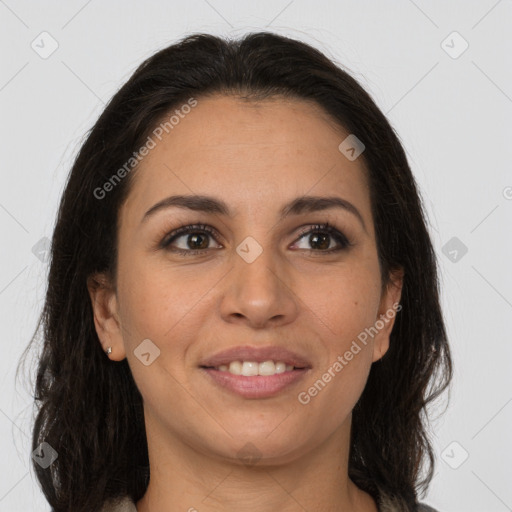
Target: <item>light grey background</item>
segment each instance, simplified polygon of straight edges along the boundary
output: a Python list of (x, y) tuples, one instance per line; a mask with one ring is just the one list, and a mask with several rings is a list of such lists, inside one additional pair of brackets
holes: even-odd
[[(58, 202), (69, 168), (81, 141), (106, 103), (144, 58), (191, 32), (239, 35), (246, 32), (265, 29), (299, 38), (319, 48), (347, 69), (372, 95), (400, 135), (424, 197), (442, 275), (443, 303), (455, 364), (455, 377), (448, 412), (432, 425), (437, 462), (435, 478), (424, 501), (446, 512), (497, 512), (512, 510), (511, 430), (512, 420), (512, 346), (508, 322), (512, 314), (511, 236), (512, 204), (511, 141), (512, 87), (512, 1), (432, 1), (414, 0), (349, 2), (290, 0), (243, 2), (232, 0), (160, 1), (142, 2), (85, 0), (37, 2), (0, 0), (0, 74), (1, 144), (0, 228), (2, 235), (0, 282), (1, 347), (0, 370), (0, 511), (48, 510), (30, 467), (30, 428), (32, 404), (28, 382), (13, 379), (16, 365), (33, 332), (44, 296), (47, 265), (44, 256), (44, 237), (50, 238)], [(55, 52), (47, 56), (53, 45), (59, 44)]]

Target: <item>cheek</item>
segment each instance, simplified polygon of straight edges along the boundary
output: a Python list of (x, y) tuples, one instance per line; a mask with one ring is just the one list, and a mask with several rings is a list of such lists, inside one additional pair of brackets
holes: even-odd
[(171, 330), (179, 329), (180, 322), (190, 311), (195, 303), (200, 299), (203, 286), (194, 286), (181, 276), (160, 265), (155, 264), (151, 257), (141, 256), (127, 257), (119, 265), (118, 289), (121, 299), (121, 316), (127, 329), (138, 337), (153, 338), (161, 343), (165, 337), (170, 335)]
[[(127, 357), (135, 382), (145, 401), (155, 408), (161, 407), (161, 400), (171, 403), (174, 397), (183, 395), (183, 387), (186, 383), (186, 369), (184, 361), (190, 341), (190, 323), (192, 307), (200, 298), (199, 290), (191, 294), (179, 279), (171, 280), (169, 274), (146, 261), (145, 264), (124, 265), (120, 270), (118, 283), (123, 327), (123, 339)], [(140, 358), (142, 353), (139, 347), (144, 340), (150, 340), (152, 344), (145, 341), (151, 363), (146, 366)]]
[(380, 300), (380, 275), (374, 268), (373, 262), (368, 262), (366, 266), (364, 262), (359, 265), (327, 272), (321, 279), (315, 279), (315, 284), (311, 286), (311, 280), (305, 277), (301, 286), (302, 290), (299, 294), (311, 311), (324, 326), (323, 331), (328, 339), (328, 345), (332, 349), (341, 350), (361, 333), (367, 327), (374, 323), (377, 316)]
[[(150, 258), (127, 261), (119, 267), (118, 289), (119, 288), (124, 343), (127, 355), (134, 377), (142, 392), (149, 396), (155, 393), (161, 383), (166, 383), (164, 393), (172, 389), (179, 395), (183, 392), (179, 386), (186, 385), (189, 353), (189, 349), (196, 341), (206, 316), (215, 310), (212, 298), (207, 292), (212, 289), (218, 280), (212, 272), (199, 278), (197, 270), (191, 266), (179, 272), (171, 270), (164, 264), (152, 264)], [(135, 355), (140, 343), (148, 338), (159, 350), (155, 365), (143, 366)]]
[(323, 418), (321, 430), (328, 434), (334, 430), (345, 421), (359, 399), (365, 387), (372, 363), (373, 349), (372, 338), (360, 336), (366, 327), (370, 324), (368, 310), (362, 301), (356, 306), (353, 301), (338, 301), (337, 316), (332, 316), (337, 335), (331, 333), (323, 340), (325, 351), (325, 356), (301, 390), (302, 394), (297, 397), (299, 401), (304, 407), (309, 408), (308, 413), (311, 423), (310, 427), (316, 429), (315, 418)]
[(307, 385), (311, 387), (306, 391), (312, 401), (317, 403), (312, 407), (327, 408), (329, 403), (339, 404), (334, 415), (339, 419), (349, 412), (363, 391), (371, 367), (373, 352), (373, 341), (365, 330), (373, 325), (376, 319), (380, 298), (380, 275), (371, 264), (364, 264), (347, 271), (332, 272), (327, 279), (323, 280), (323, 287), (317, 282), (317, 286), (309, 288), (308, 303), (317, 320), (318, 331), (323, 333), (321, 340), (324, 350), (324, 355)]

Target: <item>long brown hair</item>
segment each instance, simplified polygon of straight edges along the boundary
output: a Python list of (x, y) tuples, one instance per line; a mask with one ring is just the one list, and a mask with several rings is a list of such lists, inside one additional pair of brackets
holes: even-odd
[(388, 493), (402, 496), (414, 511), (418, 492), (427, 488), (433, 475), (434, 456), (428, 436), (426, 406), (447, 388), (452, 376), (452, 364), (439, 298), (437, 265), (419, 192), (400, 141), (388, 121), (365, 90), (350, 75), (317, 50), (304, 43), (269, 32), (252, 33), (233, 41), (206, 34), (194, 34), (160, 51), (141, 64), (124, 86), (116, 93), (86, 137), (72, 168), (62, 196), (52, 240), (49, 277), (44, 307), (30, 347), (40, 331), (43, 337), (35, 386), (37, 413), (33, 430), (33, 451), (44, 441), (58, 451), (58, 458), (46, 470), (34, 462), (34, 468), (43, 491), (54, 512), (89, 512), (98, 510), (107, 499), (127, 495), (137, 502), (145, 493), (149, 479), (149, 463), (141, 397), (126, 361), (112, 362), (104, 355), (96, 333), (86, 282), (89, 275), (102, 270), (116, 276), (118, 212), (130, 189), (136, 167), (101, 200), (96, 191), (118, 171), (143, 144), (162, 117), (191, 97), (199, 98), (210, 93), (235, 94), (257, 99), (281, 95), (315, 101), (348, 132), (356, 134), (366, 147), (362, 157), (368, 172), (378, 253), (384, 284), (393, 269), (402, 267), (405, 273), (401, 299), (402, 309), (396, 318), (387, 355), (372, 365), (367, 384), (353, 412), (349, 475), (359, 487), (374, 495), (377, 487)]

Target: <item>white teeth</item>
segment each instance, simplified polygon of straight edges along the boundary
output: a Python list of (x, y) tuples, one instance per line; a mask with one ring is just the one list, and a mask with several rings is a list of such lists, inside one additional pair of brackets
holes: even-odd
[(285, 363), (281, 362), (277, 362), (275, 365), (276, 373), (283, 373), (286, 371), (287, 367), (287, 366)]
[(279, 361), (275, 362), (270, 360), (259, 363), (252, 361), (233, 361), (228, 365), (224, 364), (217, 367), (217, 370), (231, 373), (235, 375), (252, 376), (270, 376), (276, 374), (284, 373), (286, 371), (292, 371), (294, 367)]
[(242, 365), (242, 375), (245, 376), (254, 376), (258, 375), (259, 369), (259, 364), (255, 362), (252, 362), (244, 361)]
[(258, 371), (259, 375), (274, 375), (276, 372), (276, 366), (274, 362), (272, 361), (266, 361), (258, 364)]
[(228, 371), (233, 374), (237, 375), (241, 375), (242, 373), (242, 369), (243, 367), (241, 362), (239, 361), (234, 361), (230, 363)]

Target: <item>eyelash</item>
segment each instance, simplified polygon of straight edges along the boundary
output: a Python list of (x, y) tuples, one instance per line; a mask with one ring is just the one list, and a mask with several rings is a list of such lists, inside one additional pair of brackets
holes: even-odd
[[(347, 249), (353, 245), (343, 233), (327, 223), (323, 224), (317, 224), (309, 227), (305, 230), (301, 232), (297, 240), (301, 239), (307, 235), (316, 232), (323, 232), (332, 236), (342, 247), (322, 251), (311, 249), (306, 251), (310, 253), (330, 254), (342, 251)], [(176, 239), (183, 235), (202, 232), (211, 236), (216, 240), (216, 233), (210, 226), (202, 224), (194, 224), (181, 227), (166, 235), (160, 244), (160, 248), (165, 249)], [(189, 250), (179, 249), (167, 249), (182, 256), (190, 256), (203, 254), (210, 249)]]

